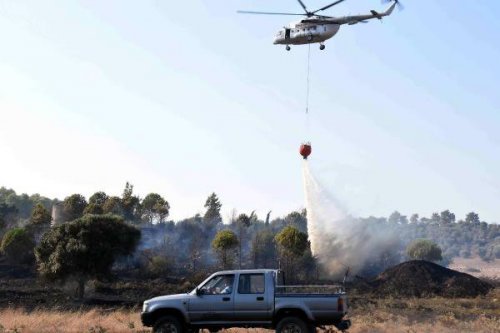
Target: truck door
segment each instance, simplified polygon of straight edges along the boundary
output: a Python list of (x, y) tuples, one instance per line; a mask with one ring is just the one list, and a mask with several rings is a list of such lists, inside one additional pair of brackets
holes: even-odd
[(233, 317), (234, 309), (233, 310), (234, 300), (234, 291), (235, 279), (234, 274), (224, 274), (215, 276), (198, 289), (197, 297), (190, 299), (188, 306), (189, 317), (191, 322), (231, 321)]
[[(251, 322), (258, 321), (268, 321), (271, 319), (273, 302), (274, 295), (271, 294), (271, 290), (266, 290), (265, 273), (243, 273), (239, 275), (238, 282), (238, 287), (235, 294), (234, 313), (235, 321)], [(272, 289), (268, 286), (269, 289)]]

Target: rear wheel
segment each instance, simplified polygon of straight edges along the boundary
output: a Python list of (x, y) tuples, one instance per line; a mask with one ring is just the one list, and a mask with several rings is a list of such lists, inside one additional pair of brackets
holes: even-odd
[(153, 328), (153, 333), (183, 333), (183, 328), (180, 322), (176, 317), (172, 316), (164, 316), (166, 317), (161, 317), (155, 324)]
[(309, 326), (301, 319), (297, 317), (285, 317), (279, 321), (276, 327), (276, 333), (310, 333)]

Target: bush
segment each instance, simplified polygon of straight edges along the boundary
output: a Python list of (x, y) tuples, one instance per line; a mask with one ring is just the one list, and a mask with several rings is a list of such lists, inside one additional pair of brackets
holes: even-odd
[(33, 262), (34, 256), (34, 249), (35, 245), (29, 233), (25, 229), (21, 228), (15, 228), (8, 231), (4, 236), (0, 247), (0, 251), (6, 256), (7, 260), (11, 263), (29, 263)]
[(164, 256), (157, 255), (153, 257), (152, 257), (150, 262), (148, 266), (148, 271), (155, 277), (165, 277), (170, 270), (172, 266), (172, 262), (168, 258)]
[(437, 262), (442, 260), (442, 251), (440, 247), (435, 243), (429, 240), (423, 239), (417, 239), (408, 246), (406, 250), (407, 254), (411, 259), (422, 260)]

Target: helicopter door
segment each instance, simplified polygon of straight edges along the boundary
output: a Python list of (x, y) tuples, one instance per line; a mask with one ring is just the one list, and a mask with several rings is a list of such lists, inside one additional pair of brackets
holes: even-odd
[(285, 40), (289, 40), (290, 38), (290, 30), (292, 29), (286, 28), (285, 31)]

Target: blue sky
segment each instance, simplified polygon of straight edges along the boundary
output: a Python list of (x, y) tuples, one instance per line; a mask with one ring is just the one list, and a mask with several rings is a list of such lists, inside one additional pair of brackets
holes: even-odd
[[(172, 205), (171, 217), (176, 219), (202, 212), (204, 199), (214, 190), (221, 198), (226, 219), (233, 209), (244, 213), (256, 209), (260, 217), (272, 209), (274, 217), (304, 206), (298, 145), (307, 138), (314, 144), (310, 164), (319, 180), (355, 215), (387, 215), (396, 209), (405, 214), (428, 214), (450, 208), (460, 218), (473, 209), (486, 221), (500, 222), (500, 143), (499, 118), (500, 44), (498, 40), (500, 5), (497, 1), (405, 1), (405, 9), (380, 22), (343, 27), (322, 52), (312, 46), (310, 113), (310, 126), (306, 130), (304, 113), (307, 46), (296, 46), (289, 52), (271, 43), (276, 30), (289, 21), (289, 17), (236, 15), (238, 9), (256, 10), (301, 11), (295, 1), (124, 1), (1, 1), (0, 6), (0, 183), (19, 191), (61, 198), (76, 191), (88, 196), (98, 189), (118, 195), (129, 180), (141, 196), (153, 191), (164, 195)], [(360, 0), (343, 3), (327, 13), (334, 15), (354, 14), (386, 8), (377, 1)], [(323, 1), (307, 1), (311, 9), (327, 4)]]

